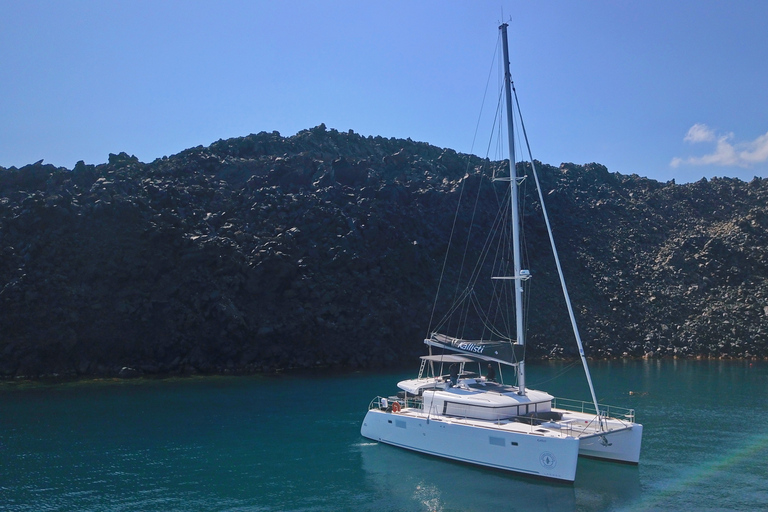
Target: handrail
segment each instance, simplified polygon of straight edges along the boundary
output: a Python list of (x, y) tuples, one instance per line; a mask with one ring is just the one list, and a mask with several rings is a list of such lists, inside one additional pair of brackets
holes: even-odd
[[(417, 409), (422, 409), (422, 402), (420, 399), (412, 398), (408, 398), (404, 399), (396, 397), (387, 397), (377, 396), (369, 403), (368, 410), (377, 409), (383, 410), (385, 409), (389, 409), (394, 402), (398, 402), (402, 409), (408, 408)], [(383, 407), (382, 400), (387, 400), (387, 407)]]
[[(594, 404), (588, 401), (570, 399), (553, 397), (552, 408), (559, 409), (595, 415), (605, 419), (615, 419), (621, 421), (635, 422), (635, 409), (602, 404), (599, 412), (594, 410)], [(382, 400), (387, 400), (389, 406), (394, 402), (398, 402), (402, 408), (423, 409), (423, 401), (419, 398), (405, 398), (376, 396), (369, 404), (368, 409), (383, 409)]]
[[(513, 422), (527, 426), (530, 434), (541, 435), (535, 431), (540, 428), (546, 428), (551, 436), (556, 433), (561, 437), (579, 437), (595, 429), (602, 432), (602, 428), (595, 426), (603, 423), (601, 419), (607, 419), (606, 412), (610, 410), (623, 411), (624, 419), (615, 417), (610, 418), (622, 422), (634, 420), (634, 410), (615, 406), (605, 406), (605, 410), (601, 408), (600, 415), (596, 414), (587, 425), (578, 426), (569, 421), (549, 420), (527, 416), (512, 416), (492, 422), (500, 426)], [(376, 410), (392, 412), (392, 404), (396, 402), (400, 405), (400, 410), (404, 413), (420, 411), (423, 415), (426, 411), (423, 400), (419, 397), (403, 398), (392, 396), (387, 397), (377, 396), (369, 403), (369, 410)], [(581, 413), (594, 414), (594, 407), (591, 402), (568, 399), (554, 398), (553, 407)], [(485, 426), (485, 422), (466, 416), (447, 416), (437, 415), (437, 410), (430, 413), (440, 416), (440, 421), (481, 425)], [(386, 399), (386, 408), (383, 404)]]
[(635, 410), (630, 408), (601, 404), (601, 409), (597, 412), (592, 402), (553, 397), (552, 407), (577, 412), (594, 414), (603, 418), (612, 418), (621, 421), (635, 422)]
[[(558, 429), (560, 436), (574, 436), (576, 431), (580, 432), (577, 438), (594, 430), (603, 431), (604, 420), (611, 419), (624, 423), (628, 422), (633, 423), (635, 419), (635, 411), (632, 409), (601, 404), (602, 408), (597, 414), (594, 409), (592, 402), (553, 397), (552, 408), (595, 415), (587, 425), (577, 426), (567, 421), (563, 422), (556, 420), (550, 422), (556, 426), (542, 425), (551, 421), (526, 416), (512, 417), (501, 419), (495, 423), (502, 425), (510, 422), (514, 422), (529, 426), (531, 433), (535, 433), (535, 429), (545, 427), (551, 432)], [(368, 409), (392, 412), (392, 403), (399, 403), (401, 412), (411, 408), (411, 412), (418, 411), (425, 412), (424, 403), (420, 397), (405, 398), (376, 396), (369, 404)], [(469, 424), (475, 423), (475, 419), (465, 416), (450, 416), (441, 421), (461, 422)], [(431, 413), (436, 414), (437, 410)]]

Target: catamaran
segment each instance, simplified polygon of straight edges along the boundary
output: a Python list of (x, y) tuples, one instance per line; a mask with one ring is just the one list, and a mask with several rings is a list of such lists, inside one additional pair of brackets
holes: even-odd
[[(561, 267), (534, 162), (531, 153), (510, 71), (507, 31), (508, 24), (500, 24), (503, 65), (503, 93), (506, 115), (509, 169), (491, 178), (506, 190), (501, 210), (506, 221), (497, 220), (493, 225), (506, 242), (497, 242), (491, 236), (479, 252), (482, 263), (475, 266), (465, 288), (457, 293), (445, 317), (432, 328), (424, 341), (429, 353), (422, 357), (418, 377), (398, 382), (398, 394), (373, 398), (362, 424), (361, 434), (368, 439), (452, 460), (565, 482), (574, 482), (579, 456), (632, 464), (639, 462), (643, 428), (635, 419), (635, 410), (601, 404), (597, 400), (581, 338)], [(520, 185), (527, 178), (526, 171), (533, 176), (567, 311), (591, 396), (591, 402), (557, 398), (546, 392), (527, 388), (525, 379), (526, 301), (523, 297), (532, 274), (523, 265)], [(492, 268), (489, 286), (492, 306), (484, 308), (476, 293), (477, 281), (487, 264)], [(517, 166), (515, 152), (515, 124), (516, 116), (527, 148), (528, 162)], [(515, 384), (503, 382), (504, 367), (515, 374)], [(480, 321), (460, 323), (455, 318), (467, 320), (472, 312)]]

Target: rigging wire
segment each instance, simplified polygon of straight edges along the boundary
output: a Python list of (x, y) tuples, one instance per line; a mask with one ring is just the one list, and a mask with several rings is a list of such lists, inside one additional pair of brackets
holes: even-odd
[[(495, 237), (494, 233), (500, 232), (506, 220), (505, 216), (506, 210), (502, 208), (497, 210), (496, 216), (492, 223), (482, 247), (479, 252), (478, 258), (469, 276), (464, 291), (473, 289), (478, 280), (482, 275), (482, 269), (486, 267), (486, 262), (491, 251), (493, 241)], [(457, 294), (453, 304), (463, 301), (466, 297), (463, 291)], [(477, 200), (474, 207), (477, 208)]]
[[(483, 194), (484, 179), (482, 171), (479, 175), (477, 194), (474, 201), (468, 233), (461, 259), (462, 263), (452, 305), (435, 327), (441, 329), (447, 326), (458, 318), (457, 337), (463, 337), (469, 324), (468, 320), (470, 309), (474, 309), (481, 324), (488, 334), (512, 341), (513, 336), (505, 335), (495, 326), (498, 322), (508, 334), (512, 332), (514, 320), (513, 312), (510, 307), (503, 308), (504, 303), (508, 306), (513, 303), (512, 283), (506, 280), (493, 281), (491, 285), (491, 301), (485, 309), (481, 307), (474, 291), (477, 281), (483, 274), (483, 269), (490, 267), (492, 276), (509, 274), (508, 266), (513, 258), (509, 245), (511, 225), (508, 218), (510, 205), (509, 196), (511, 192), (510, 187), (503, 187), (504, 194), (500, 196), (498, 187), (491, 187), (497, 203), (496, 217), (479, 253), (479, 257), (468, 277), (462, 292), (464, 268), (470, 249), (475, 221), (479, 211), (480, 198)], [(504, 87), (503, 72), (500, 72), (499, 92), (494, 117), (493, 128), (486, 151), (486, 161), (490, 161), (489, 157), (493, 142), (496, 141), (497, 150), (503, 146), (504, 125), (501, 118), (504, 108), (503, 91)], [(463, 184), (461, 198), (469, 195), (470, 189), (465, 188), (470, 174), (466, 174)], [(451, 245), (458, 222), (455, 216), (452, 230)], [(447, 254), (441, 275), (441, 284), (445, 276), (447, 261)], [(495, 245), (494, 260), (489, 264), (490, 253)], [(491, 168), (492, 178), (496, 177), (497, 165)], [(493, 61), (501, 60), (496, 58), (500, 53), (497, 46)], [(472, 302), (472, 306), (460, 305), (464, 301)], [(455, 215), (459, 215), (461, 209), (457, 207)], [(430, 321), (430, 326), (434, 321), (434, 314)], [(480, 338), (484, 339), (486, 334), (481, 334)], [(487, 96), (487, 83), (484, 103)]]
[[(461, 264), (453, 300), (448, 312), (435, 326), (441, 328), (450, 322), (454, 314), (458, 312), (460, 319), (459, 328), (466, 332), (470, 310), (474, 310), (482, 326), (481, 339), (487, 334), (492, 337), (496, 336), (511, 342), (513, 337), (504, 335), (497, 325), (502, 325), (511, 333), (512, 308), (501, 309), (501, 303), (514, 302), (514, 295), (508, 296), (504, 293), (510, 287), (503, 281), (491, 285), (491, 294), (494, 301), (484, 310), (476, 294), (475, 286), (484, 269), (490, 264), (493, 277), (498, 270), (500, 276), (508, 275), (507, 268), (510, 262), (521, 266), (530, 259), (525, 233), (521, 232), (523, 252), (520, 256), (521, 262), (515, 262), (510, 259), (509, 247), (501, 236), (497, 241), (492, 233), (499, 232), (507, 235), (512, 226), (502, 215), (504, 201), (500, 202), (497, 187), (491, 187), (500, 208), (480, 252), (480, 257), (469, 275), (466, 287), (462, 289), (461, 285), (464, 275), (464, 267), (470, 247), (475, 221), (487, 171), (484, 167), (470, 171), (472, 161), (469, 155), (464, 176), (461, 180), (457, 205), (430, 318), (427, 337), (431, 337), (439, 295), (445, 278), (447, 265), (458, 223), (462, 200), (469, 193), (466, 189), (467, 182), (474, 176), (478, 176), (478, 187), (468, 228), (468, 235), (461, 258)], [(514, 83), (510, 77), (509, 84), (515, 98), (508, 107), (514, 115), (515, 106), (518, 114), (513, 127), (520, 127), (514, 135), (520, 148), (527, 148), (530, 165), (550, 241), (573, 329), (596, 410), (600, 412), (592, 384), (586, 359), (560, 264), (544, 202), (543, 194), (528, 140)], [(486, 150), (486, 161), (491, 152), (495, 133), (497, 154), (503, 154), (498, 150), (502, 147), (504, 125), (501, 121), (503, 83), (501, 86), (494, 116), (493, 132), (490, 136)], [(516, 213), (522, 218), (527, 205), (528, 185), (525, 179), (528, 166), (520, 161), (523, 173), (521, 199)], [(524, 289), (524, 310), (523, 327), (527, 330), (529, 320), (531, 295), (530, 285), (526, 282)], [(517, 180), (517, 162), (510, 154), (510, 180)], [(542, 384), (561, 376), (577, 365), (575, 360), (554, 377), (538, 383)], [(474, 149), (478, 134), (482, 112), (482, 106), (470, 152)], [(489, 72), (482, 104), (483, 108), (488, 94), (491, 73)], [(491, 174), (495, 181), (498, 167), (491, 163)], [(493, 59), (497, 57), (499, 46), (498, 39)], [(514, 279), (511, 286), (523, 286)], [(495, 247), (496, 251), (492, 258), (489, 253)], [(524, 359), (527, 344), (522, 347)], [(524, 145), (520, 139), (522, 133)]]
[(531, 167), (539, 197), (540, 203), (550, 242), (562, 290), (572, 327), (573, 333), (579, 349), (580, 358), (582, 363), (592, 399), (599, 418), (601, 430), (604, 426), (600, 410), (588, 366), (587, 360), (585, 355), (581, 338), (562, 269), (549, 219), (544, 201), (543, 194), (533, 159), (531, 153), (530, 146), (522, 119), (519, 103), (515, 89), (513, 88), (514, 95), (517, 105), (523, 134), (528, 152), (531, 159)]
[[(462, 180), (459, 197), (449, 238), (448, 247), (445, 254), (440, 276), (434, 300), (427, 333), (427, 337), (431, 336), (432, 326), (435, 315), (439, 295), (446, 269), (449, 254), (455, 232), (457, 222), (459, 217), (460, 207), (466, 181), (471, 163), (471, 159), (468, 155), (465, 176)], [(494, 49), (491, 68), (489, 72), (478, 118), (476, 125), (470, 152), (470, 156), (474, 149), (482, 117), (482, 113), (489, 88), (490, 80), (492, 75), (493, 63), (495, 63), (498, 50), (500, 46), (501, 36), (497, 36), (497, 43)]]

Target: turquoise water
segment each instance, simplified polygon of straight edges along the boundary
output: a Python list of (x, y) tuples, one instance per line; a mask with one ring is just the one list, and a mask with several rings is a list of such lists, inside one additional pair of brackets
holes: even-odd
[[(83, 382), (52, 385), (0, 384), (0, 511), (349, 511), (654, 510), (768, 509), (768, 366), (767, 362), (615, 361), (593, 363), (593, 377), (601, 402), (634, 408), (645, 427), (641, 464), (635, 467), (581, 459), (575, 485), (555, 484), (445, 461), (370, 442), (359, 435), (360, 423), (372, 396), (394, 392), (396, 380), (413, 374), (326, 374)], [(580, 369), (562, 364), (529, 365), (528, 383), (561, 396), (588, 398)]]

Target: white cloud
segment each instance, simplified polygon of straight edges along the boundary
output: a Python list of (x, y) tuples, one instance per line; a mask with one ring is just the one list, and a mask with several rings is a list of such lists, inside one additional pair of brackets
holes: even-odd
[(716, 142), (714, 152), (698, 157), (692, 157), (684, 158), (676, 157), (671, 160), (670, 166), (676, 168), (682, 165), (694, 165), (733, 166), (748, 168), (755, 164), (768, 162), (768, 132), (752, 141), (744, 142), (733, 142), (734, 134), (717, 135), (711, 128), (704, 124), (697, 123), (690, 128), (683, 141), (691, 143)]
[(740, 153), (740, 157), (746, 162), (753, 163), (760, 163), (768, 161), (768, 132), (758, 137), (753, 141), (746, 144), (746, 148)]
[(707, 142), (715, 140), (715, 136), (714, 131), (704, 124), (698, 123), (692, 126), (688, 131), (683, 141), (694, 143), (699, 142)]

